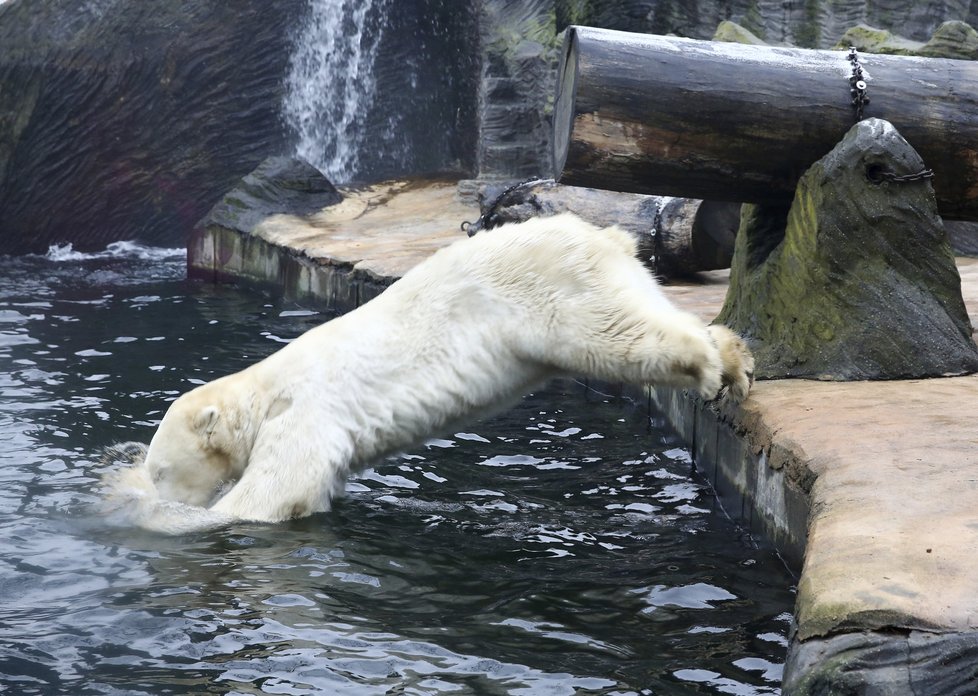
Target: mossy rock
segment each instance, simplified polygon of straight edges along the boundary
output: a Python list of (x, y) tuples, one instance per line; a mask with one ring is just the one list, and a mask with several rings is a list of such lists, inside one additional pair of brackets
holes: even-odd
[(925, 43), (910, 40), (883, 29), (879, 29), (863, 25), (857, 25), (846, 31), (833, 49), (846, 49), (851, 46), (868, 53), (888, 54), (974, 60), (978, 58), (978, 31), (963, 21), (947, 21), (940, 25), (929, 40)]
[(941, 24), (927, 43), (918, 52), (919, 56), (973, 60), (978, 59), (978, 32), (965, 22), (957, 21), (949, 21)]
[(889, 122), (869, 118), (855, 125), (837, 146), (802, 175), (789, 211), (745, 206), (732, 264), (729, 292), (719, 320), (750, 339), (757, 363), (756, 374), (762, 378), (801, 377), (827, 380), (891, 379), (961, 374), (978, 371), (978, 353), (960, 289), (960, 279), (929, 180), (888, 181), (885, 174), (910, 175), (926, 169), (920, 157)]
[(924, 44), (898, 36), (885, 29), (879, 29), (861, 24), (848, 29), (833, 48), (841, 50), (853, 47), (869, 53), (903, 55), (918, 55)]
[(717, 27), (713, 40), (718, 41), (743, 44), (748, 45), (767, 45), (766, 42), (744, 27), (730, 20), (723, 20)]

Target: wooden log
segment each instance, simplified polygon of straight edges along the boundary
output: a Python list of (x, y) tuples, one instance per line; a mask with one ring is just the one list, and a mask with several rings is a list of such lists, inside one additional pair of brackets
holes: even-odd
[[(853, 69), (846, 52), (718, 43), (572, 26), (565, 35), (554, 113), (554, 161), (561, 183), (639, 193), (773, 204), (790, 201), (802, 172), (832, 149), (856, 121), (848, 82)], [(863, 115), (891, 121), (936, 173), (933, 181), (941, 214), (948, 219), (978, 220), (978, 64), (968, 61), (859, 53), (870, 100)]]
[(669, 278), (693, 275), (698, 272), (729, 267), (739, 226), (740, 206), (732, 203), (652, 196), (560, 185), (550, 178), (523, 182), (512, 186), (490, 185), (479, 194), (481, 214), (479, 220), (464, 224), (469, 236), (505, 224), (570, 212), (598, 226), (618, 225), (634, 236), (639, 246), (639, 256), (658, 276)]

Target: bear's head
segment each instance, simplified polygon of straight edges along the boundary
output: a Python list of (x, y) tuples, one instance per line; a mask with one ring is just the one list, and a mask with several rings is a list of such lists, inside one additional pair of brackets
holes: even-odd
[(222, 379), (197, 388), (179, 397), (169, 408), (151, 441), (144, 465), (161, 498), (201, 507), (207, 507), (225, 486), (237, 480), (247, 465), (254, 439), (248, 410), (235, 400), (233, 390), (228, 390)]

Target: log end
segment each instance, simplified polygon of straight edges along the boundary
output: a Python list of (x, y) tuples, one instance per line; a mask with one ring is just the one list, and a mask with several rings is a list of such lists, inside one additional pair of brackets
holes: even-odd
[(553, 114), (552, 143), (552, 152), (554, 166), (558, 179), (566, 163), (572, 133), (575, 110), (577, 76), (578, 72), (578, 58), (576, 28), (571, 25), (565, 31), (557, 75), (556, 96)]

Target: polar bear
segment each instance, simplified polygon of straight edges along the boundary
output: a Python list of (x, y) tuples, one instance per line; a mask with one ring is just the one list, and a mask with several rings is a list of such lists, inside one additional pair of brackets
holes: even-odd
[[(237, 373), (214, 380), (179, 397), (166, 412), (140, 465), (117, 475), (116, 484), (140, 489), (144, 504), (192, 506), (195, 527), (237, 520), (276, 522), (327, 510), (349, 475), (441, 431), (512, 402), (549, 378), (563, 374), (584, 375), (615, 382), (667, 385), (695, 390), (703, 399), (715, 399), (725, 386), (729, 399), (745, 399), (752, 380), (753, 360), (744, 342), (724, 326), (709, 326), (672, 305), (637, 257), (634, 238), (617, 227), (599, 229), (570, 213), (505, 226), (446, 246), (405, 274), (381, 295), (353, 311), (309, 331), (265, 359)], [(142, 526), (173, 530), (155, 513), (142, 516)]]

